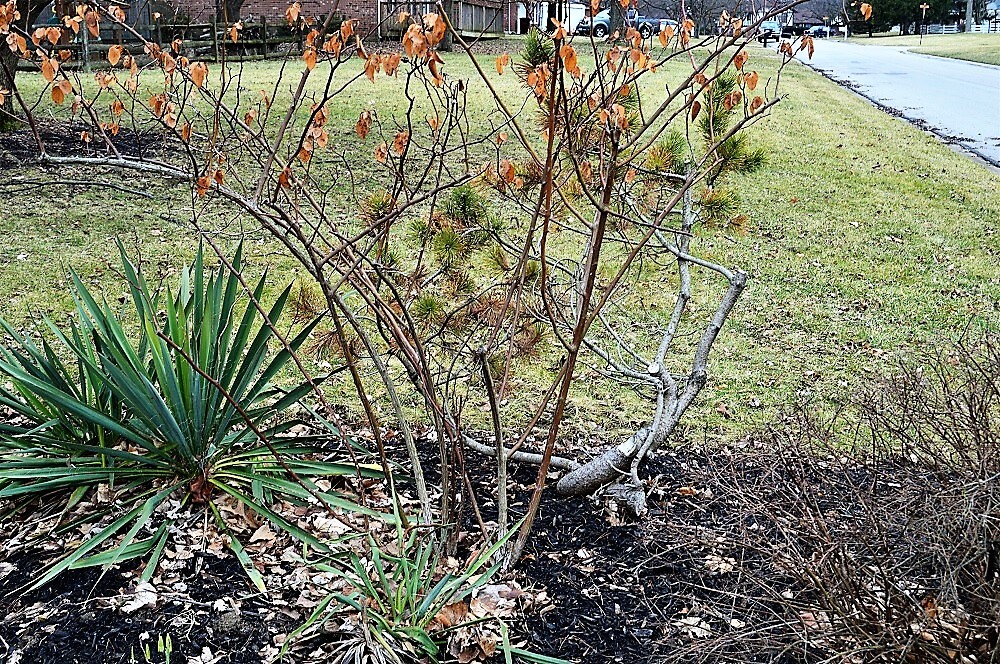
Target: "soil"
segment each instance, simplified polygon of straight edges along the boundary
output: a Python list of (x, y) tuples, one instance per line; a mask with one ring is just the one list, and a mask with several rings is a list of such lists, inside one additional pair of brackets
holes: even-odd
[[(655, 457), (641, 469), (647, 483), (649, 513), (640, 521), (628, 522), (605, 500), (547, 495), (528, 546), (512, 577), (537, 602), (508, 621), (513, 641), (537, 653), (592, 664), (663, 662), (752, 663), (788, 664), (823, 660), (846, 643), (857, 646), (857, 634), (824, 627), (822, 639), (810, 633), (829, 618), (813, 578), (841, 601), (868, 607), (879, 601), (879, 594), (854, 593), (872, 579), (867, 570), (892, 569), (902, 594), (896, 622), (879, 623), (878, 642), (868, 647), (884, 656), (850, 661), (896, 661), (912, 644), (912, 625), (928, 619), (922, 607), (943, 591), (946, 576), (938, 561), (963, 550), (954, 533), (970, 529), (959, 512), (946, 517), (949, 480), (924, 465), (895, 457), (863, 462), (776, 447), (771, 442), (710, 449), (687, 446)], [(134, 589), (135, 577), (116, 567), (103, 576), (95, 569), (69, 571), (47, 586), (20, 597), (10, 591), (26, 583), (45, 558), (37, 553), (20, 553), (0, 560), (0, 662), (7, 664), (101, 664), (166, 661), (156, 650), (156, 639), (167, 633), (171, 637), (174, 662), (257, 664), (276, 639), (302, 623), (283, 612), (295, 604), (295, 594), (256, 593), (227, 549), (196, 554), (182, 571), (178, 596), (123, 616), (120, 598)], [(968, 607), (966, 641), (947, 646), (978, 663), (975, 653), (996, 647), (996, 630), (975, 631), (976, 620), (991, 624), (994, 600), (986, 600), (979, 616), (970, 611), (991, 585), (978, 544), (961, 561), (967, 585), (953, 587)], [(482, 515), (488, 520), (494, 507), (489, 489), (490, 464), (475, 456), (468, 460)], [(512, 512), (525, 509), (535, 467), (512, 465)], [(926, 639), (955, 632), (953, 625), (931, 634), (946, 613), (935, 610)], [(849, 565), (827, 565), (837, 551)], [(975, 497), (961, 493), (959, 510)]]
[[(144, 608), (127, 615), (105, 604), (101, 599), (123, 596), (134, 582), (113, 569), (102, 575), (99, 568), (72, 570), (40, 589), (20, 597), (10, 596), (10, 591), (28, 581), (43, 560), (38, 555), (20, 555), (6, 560), (15, 566), (15, 571), (0, 580), (0, 612), (7, 618), (0, 626), (0, 638), (7, 649), (0, 648), (7, 662), (47, 664), (103, 664), (144, 661), (145, 648), (150, 647), (150, 661), (163, 662), (166, 658), (157, 652), (157, 638), (170, 633), (174, 660), (182, 662), (209, 649), (219, 664), (256, 664), (262, 661), (258, 651), (270, 642), (274, 626), (290, 632), (295, 626), (292, 620), (279, 620), (279, 625), (264, 626), (259, 612), (269, 603), (248, 588), (241, 567), (234, 557), (196, 556), (190, 560), (187, 573), (181, 575), (186, 586), (182, 599), (168, 600), (155, 608)], [(240, 611), (217, 611), (212, 609), (213, 602), (239, 597)]]
[[(700, 484), (705, 478), (700, 469), (712, 465), (705, 451), (690, 450), (656, 458), (646, 465), (642, 475), (653, 478), (653, 485), (668, 489), (651, 494), (648, 504), (650, 512), (641, 522), (616, 525), (606, 506), (589, 499), (548, 497), (532, 537), (529, 555), (519, 569), (530, 582), (547, 588), (557, 609), (540, 616), (529, 616), (524, 624), (532, 646), (543, 652), (581, 662), (607, 663), (630, 662), (700, 661), (786, 662), (769, 651), (783, 647), (779, 639), (753, 656), (742, 647), (736, 649), (735, 660), (718, 651), (713, 658), (677, 657), (691, 645), (690, 637), (677, 626), (692, 611), (722, 603), (721, 610), (728, 614), (735, 608), (746, 621), (746, 605), (756, 593), (749, 580), (715, 573), (705, 567), (706, 556), (712, 549), (712, 526), (741, 512), (725, 515), (724, 499), (706, 501), (678, 494), (676, 490)], [(773, 581), (780, 584), (792, 581), (779, 574)]]
[[(702, 528), (712, 512), (691, 509), (668, 492), (653, 496), (649, 518), (640, 523), (613, 525), (603, 504), (589, 499), (562, 499), (551, 493), (544, 503), (531, 542), (514, 576), (526, 590), (545, 591), (552, 603), (542, 611), (513, 620), (512, 633), (536, 652), (580, 662), (660, 662), (678, 644), (672, 622), (692, 607), (686, 591), (703, 583), (701, 598), (711, 602), (711, 588), (720, 586), (705, 569), (700, 551), (680, 549), (664, 535), (667, 520), (676, 528)], [(0, 580), (0, 613), (8, 617), (0, 626), (0, 654), (19, 652), (21, 664), (105, 664), (143, 661), (145, 647), (151, 646), (151, 661), (164, 661), (156, 651), (156, 638), (170, 633), (175, 661), (186, 661), (208, 649), (221, 663), (252, 664), (263, 661), (260, 652), (274, 634), (287, 633), (297, 625), (291, 618), (264, 626), (259, 616), (294, 598), (266, 598), (253, 591), (232, 554), (197, 554), (181, 574), (185, 598), (123, 616), (119, 606), (101, 600), (127, 595), (136, 582), (116, 568), (103, 575), (96, 569), (70, 570), (43, 588), (18, 597), (10, 592), (26, 584), (45, 559), (40, 553), (18, 554), (5, 559), (14, 568)], [(677, 487), (691, 483), (683, 467), (697, 467), (705, 461), (692, 451), (689, 456), (662, 456), (644, 469), (659, 485)], [(213, 603), (230, 598), (239, 600), (238, 627), (220, 631)], [(512, 497), (514, 511), (524, 506), (535, 467), (512, 467), (512, 477), (519, 487)], [(488, 471), (472, 473), (485, 515), (493, 506), (486, 490)]]
[[(81, 122), (65, 123), (38, 118), (37, 130), (47, 154), (51, 156), (105, 156), (107, 152), (100, 137), (93, 137), (90, 143), (85, 143), (81, 138), (81, 132), (92, 131), (89, 126)], [(0, 132), (0, 170), (18, 170), (26, 164), (38, 163), (39, 153), (38, 140), (30, 127), (23, 126), (16, 130), (8, 132)], [(156, 155), (160, 145), (155, 134), (144, 134), (123, 127), (113, 139), (115, 146), (121, 155), (137, 157), (142, 156), (150, 157)]]

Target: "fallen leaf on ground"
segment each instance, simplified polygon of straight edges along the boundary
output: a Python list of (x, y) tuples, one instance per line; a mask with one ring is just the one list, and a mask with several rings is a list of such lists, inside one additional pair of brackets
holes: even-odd
[(138, 585), (134, 594), (133, 598), (121, 607), (122, 612), (128, 614), (132, 613), (146, 607), (153, 607), (156, 605), (158, 598), (156, 591), (153, 585), (147, 582), (143, 582)]

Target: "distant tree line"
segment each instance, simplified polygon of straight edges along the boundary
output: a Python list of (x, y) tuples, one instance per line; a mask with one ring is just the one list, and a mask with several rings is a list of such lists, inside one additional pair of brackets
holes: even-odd
[[(852, 31), (874, 33), (887, 31), (899, 25), (901, 35), (917, 34), (920, 25), (958, 23), (964, 21), (967, 0), (923, 0), (919, 2), (914, 0), (870, 0), (873, 9), (870, 21), (866, 23), (857, 7), (847, 4), (846, 9)], [(975, 23), (983, 21), (986, 15), (986, 0), (973, 0), (973, 15)], [(924, 1), (929, 6), (925, 16), (920, 6)]]

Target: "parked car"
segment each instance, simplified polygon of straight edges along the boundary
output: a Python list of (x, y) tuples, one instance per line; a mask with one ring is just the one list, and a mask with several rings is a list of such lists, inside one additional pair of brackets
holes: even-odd
[(807, 31), (808, 35), (815, 38), (823, 38), (838, 34), (838, 30), (834, 27), (821, 25), (813, 26)]
[(778, 41), (781, 39), (783, 30), (782, 25), (777, 21), (764, 21), (760, 25), (756, 39), (761, 42), (766, 47), (768, 41)]
[[(596, 38), (602, 38), (608, 36), (611, 32), (611, 18), (609, 10), (605, 10), (590, 18), (585, 18), (575, 27), (574, 34), (579, 35), (592, 35)], [(643, 37), (647, 38), (661, 30), (661, 20), (640, 15), (635, 10), (630, 10), (624, 17), (625, 27), (635, 27)], [(677, 25), (674, 21), (669, 22)]]
[(679, 23), (676, 21), (669, 19), (660, 19), (658, 32), (662, 32), (666, 27), (672, 27), (675, 31), (678, 29)]

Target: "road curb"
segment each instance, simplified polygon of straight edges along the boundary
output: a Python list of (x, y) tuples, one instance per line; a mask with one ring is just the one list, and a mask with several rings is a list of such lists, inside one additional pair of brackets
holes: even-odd
[(970, 65), (996, 70), (1000, 70), (1000, 65), (996, 65), (955, 58), (950, 58), (943, 56), (939, 56), (927, 53), (921, 53), (910, 49), (915, 47), (908, 47), (903, 49), (906, 52), (913, 55), (941, 60), (946, 60), (955, 61)]
[(995, 161), (975, 149), (956, 141), (953, 137), (947, 135), (921, 120), (912, 118), (901, 110), (883, 103), (858, 89), (849, 81), (841, 80), (830, 75), (825, 71), (811, 63), (799, 59), (799, 62), (838, 86), (855, 94), (891, 117), (904, 120), (912, 126), (934, 137), (939, 141), (956, 152), (983, 166), (995, 174), (1000, 175), (1000, 161)]

